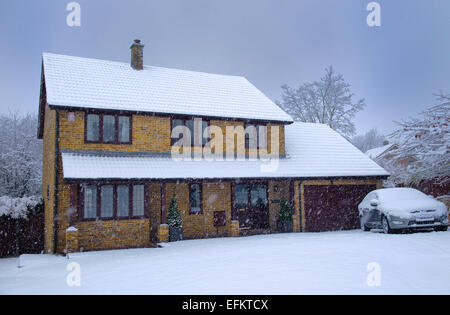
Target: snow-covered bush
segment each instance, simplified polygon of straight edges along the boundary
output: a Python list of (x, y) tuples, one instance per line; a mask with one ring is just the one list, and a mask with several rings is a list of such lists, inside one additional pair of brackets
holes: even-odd
[(20, 218), (26, 218), (29, 211), (34, 208), (42, 202), (42, 198), (38, 196), (32, 196), (19, 198), (15, 198), (7, 196), (0, 196), (0, 216), (8, 216), (15, 219)]
[(285, 198), (282, 198), (281, 202), (280, 203), (280, 211), (279, 220), (284, 222), (288, 221), (292, 221), (292, 212), (290, 204), (287, 202)]
[(4, 195), (14, 197), (20, 197), (40, 194), (41, 186), (42, 154), (42, 141), (37, 139), (36, 135), (37, 129), (37, 116), (29, 114), (24, 116), (13, 113), (0, 115), (0, 196)]
[(407, 166), (406, 171), (402, 170), (399, 172), (393, 173), (392, 180), (405, 184), (416, 184), (422, 181), (431, 179), (440, 184), (447, 184), (450, 180), (450, 135), (449, 131), (450, 113), (450, 94), (446, 95), (442, 93), (437, 96), (439, 104), (429, 108), (421, 113), (422, 118), (411, 119), (407, 121), (397, 122), (399, 128), (390, 135), (398, 140), (398, 149), (391, 152), (394, 156), (390, 163), (395, 163), (413, 157), (415, 161)]

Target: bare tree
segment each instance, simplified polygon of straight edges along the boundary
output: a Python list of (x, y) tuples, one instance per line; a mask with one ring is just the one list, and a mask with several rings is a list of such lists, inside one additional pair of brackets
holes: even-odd
[(42, 142), (36, 138), (37, 119), (36, 115), (29, 114), (24, 116), (14, 113), (10, 113), (7, 115), (0, 115), (0, 196), (20, 197), (34, 195), (40, 195), (42, 162)]
[(450, 112), (450, 94), (441, 93), (436, 95), (438, 104), (429, 108), (421, 113), (422, 118), (411, 119), (406, 121), (396, 122), (398, 128), (389, 136), (396, 137), (399, 141), (398, 149), (392, 152), (395, 156), (393, 162), (407, 158), (414, 157), (416, 161), (408, 166), (406, 173), (398, 174), (393, 174), (397, 182), (412, 183), (418, 183), (422, 180), (428, 179), (432, 179), (439, 183), (444, 184), (449, 182), (450, 176), (450, 136), (449, 132)]
[(383, 135), (379, 134), (377, 129), (373, 128), (364, 134), (355, 136), (351, 139), (352, 144), (357, 147), (357, 148), (363, 152), (365, 152), (371, 149), (383, 146), (387, 138)]
[(305, 83), (297, 89), (292, 88), (286, 85), (282, 85), (282, 101), (277, 103), (279, 106), (292, 116), (295, 121), (321, 123), (326, 124), (344, 136), (349, 137), (355, 134), (355, 127), (353, 121), (355, 114), (364, 108), (365, 104), (364, 98), (354, 103), (352, 99), (354, 94), (350, 92), (350, 85), (345, 82), (342, 74), (335, 74), (332, 66), (329, 66), (324, 77), (317, 81), (310, 83)]

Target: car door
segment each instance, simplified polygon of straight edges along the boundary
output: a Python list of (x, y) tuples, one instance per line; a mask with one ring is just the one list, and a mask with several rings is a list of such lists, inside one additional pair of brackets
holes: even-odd
[(371, 203), (372, 200), (378, 200), (378, 205), (380, 202), (379, 197), (376, 192), (373, 192), (368, 195), (367, 205), (368, 209), (367, 218), (367, 226), (373, 228), (381, 228), (381, 211), (376, 206), (372, 206)]
[(359, 207), (360, 220), (369, 227), (370, 226), (372, 222), (371, 218), (373, 214), (372, 211), (370, 204), (370, 200), (372, 200), (375, 196), (375, 192), (370, 192), (370, 193), (366, 195), (366, 196), (360, 204)]

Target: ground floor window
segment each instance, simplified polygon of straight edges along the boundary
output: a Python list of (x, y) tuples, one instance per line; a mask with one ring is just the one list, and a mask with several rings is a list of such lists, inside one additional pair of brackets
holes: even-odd
[(235, 207), (239, 209), (258, 206), (259, 205), (264, 206), (268, 206), (267, 184), (263, 183), (253, 183), (251, 184), (237, 184), (235, 187)]
[(101, 219), (122, 219), (147, 217), (146, 186), (143, 184), (111, 184), (101, 184), (93, 185), (87, 184), (81, 186), (80, 200), (79, 207), (81, 211), (80, 219), (84, 220)]
[(234, 190), (234, 208), (235, 214), (239, 221), (240, 228), (245, 229), (265, 229), (269, 227), (268, 195), (268, 187), (266, 182), (252, 182), (250, 183), (244, 183), (236, 184)]
[(201, 201), (202, 197), (202, 193), (201, 184), (190, 184), (189, 187), (190, 199), (189, 197), (190, 203), (190, 214), (201, 214), (202, 212), (202, 205)]

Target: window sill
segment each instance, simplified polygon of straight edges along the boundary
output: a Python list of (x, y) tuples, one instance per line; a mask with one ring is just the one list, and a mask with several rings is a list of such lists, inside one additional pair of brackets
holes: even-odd
[(93, 222), (112, 221), (117, 221), (136, 220), (140, 220), (149, 219), (149, 217), (143, 216), (138, 216), (134, 217), (124, 217), (106, 218), (89, 218), (79, 219), (78, 222)]

